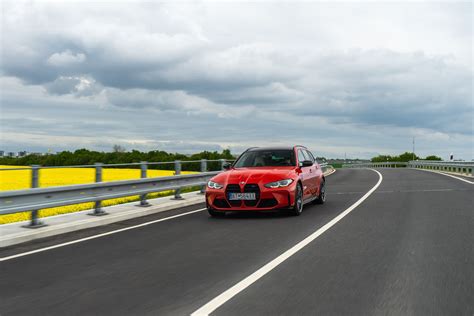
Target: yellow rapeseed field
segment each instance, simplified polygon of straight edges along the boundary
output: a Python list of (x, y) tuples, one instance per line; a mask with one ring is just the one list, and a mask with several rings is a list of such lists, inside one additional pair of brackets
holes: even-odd
[[(57, 169), (41, 169), (39, 172), (39, 187), (45, 187), (92, 183), (95, 181), (95, 168), (59, 168)], [(0, 165), (0, 168), (27, 168), (24, 170), (0, 170), (0, 190), (13, 190), (26, 189), (31, 187), (31, 170), (24, 166), (6, 166)], [(140, 178), (140, 169), (122, 169), (104, 168), (102, 173), (103, 181), (114, 181)], [(92, 202), (40, 210), (39, 216), (44, 217), (90, 209), (94, 206)], [(4, 224), (14, 222), (26, 220), (30, 219), (30, 212), (23, 212), (14, 214), (0, 215), (0, 224)], [(126, 197), (102, 201), (102, 206), (109, 206), (139, 200), (139, 196)], [(172, 176), (175, 172), (171, 170), (156, 170), (148, 169), (148, 177)], [(147, 196), (153, 198), (170, 194), (169, 190), (168, 192), (152, 193)], [(193, 173), (191, 172), (182, 172), (182, 174)]]

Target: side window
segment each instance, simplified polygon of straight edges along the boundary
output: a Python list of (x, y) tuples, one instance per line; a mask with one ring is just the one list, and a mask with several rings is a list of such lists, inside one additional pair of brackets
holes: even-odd
[(314, 164), (315, 160), (315, 159), (311, 152), (308, 150), (307, 149), (306, 153), (309, 158), (309, 160), (311, 160)]
[(303, 161), (306, 160), (306, 156), (305, 158), (303, 151), (300, 149), (298, 149), (298, 161), (300, 166), (301, 166)]

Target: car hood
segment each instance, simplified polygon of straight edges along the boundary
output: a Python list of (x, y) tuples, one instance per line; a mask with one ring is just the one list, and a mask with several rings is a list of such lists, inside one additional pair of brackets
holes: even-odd
[(293, 179), (296, 177), (295, 167), (254, 167), (250, 168), (238, 168), (229, 170), (219, 174), (211, 180), (224, 185), (231, 183), (231, 184), (252, 183), (267, 183), (271, 182), (290, 178)]

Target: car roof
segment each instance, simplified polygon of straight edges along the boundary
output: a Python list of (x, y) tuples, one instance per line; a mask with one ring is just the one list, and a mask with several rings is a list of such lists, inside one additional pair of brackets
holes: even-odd
[(252, 147), (246, 150), (249, 151), (256, 151), (273, 150), (292, 150), (296, 147), (306, 148), (306, 147), (299, 145), (295, 145), (297, 146), (281, 146), (263, 147)]

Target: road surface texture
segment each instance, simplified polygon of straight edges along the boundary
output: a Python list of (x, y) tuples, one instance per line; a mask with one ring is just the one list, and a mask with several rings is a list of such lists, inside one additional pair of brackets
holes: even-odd
[[(189, 315), (319, 229), (364, 196), (380, 180), (376, 171), (365, 169), (342, 169), (327, 178), (327, 203), (323, 205), (307, 205), (301, 217), (290, 217), (280, 214), (233, 214), (224, 218), (210, 218), (204, 210), (142, 227), (0, 262), (0, 315), (165, 315)], [(456, 315), (474, 315), (474, 236), (473, 185), (439, 174), (401, 168), (397, 169), (378, 169), (384, 178), (379, 187), (355, 209), (309, 244), (215, 309), (214, 315)], [(103, 232), (202, 208), (198, 206), (175, 211), (7, 248), (0, 251), (1, 258)]]

